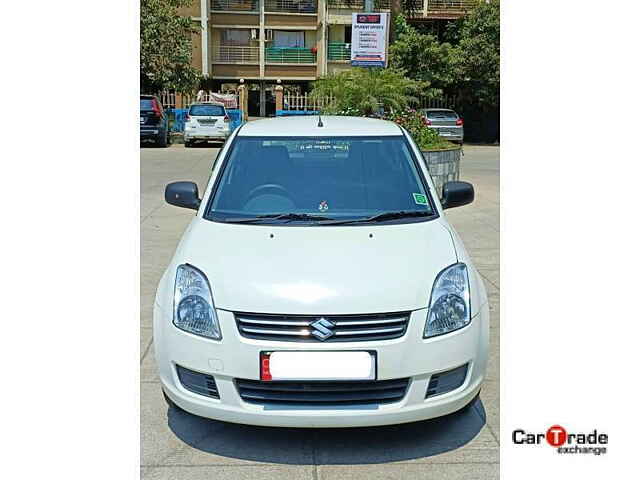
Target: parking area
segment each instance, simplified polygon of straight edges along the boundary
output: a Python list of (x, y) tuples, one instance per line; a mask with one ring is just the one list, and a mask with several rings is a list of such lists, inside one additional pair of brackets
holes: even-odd
[[(204, 191), (218, 148), (203, 146), (187, 149), (179, 143), (166, 148), (141, 148), (141, 189), (141, 457), (142, 479), (210, 479), (340, 479), (497, 479), (499, 475), (499, 335), (500, 318), (499, 297), (499, 146), (465, 146), (461, 167), (461, 179), (472, 182), (476, 190), (475, 202), (469, 206), (447, 211), (447, 216), (459, 233), (485, 281), (491, 309), (491, 355), (480, 402), (467, 412), (429, 421), (397, 426), (353, 429), (295, 429), (255, 427), (218, 422), (167, 409), (156, 373), (152, 342), (152, 308), (157, 284), (185, 228), (193, 216), (193, 211), (169, 206), (164, 201), (164, 186), (171, 181), (192, 180)], [(212, 248), (225, 248), (212, 242)]]

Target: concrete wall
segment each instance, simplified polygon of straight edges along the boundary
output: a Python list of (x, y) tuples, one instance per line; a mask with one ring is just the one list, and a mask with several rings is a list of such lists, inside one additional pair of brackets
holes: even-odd
[(329, 25), (329, 42), (334, 42), (345, 43), (345, 33), (343, 25)]
[(188, 6), (179, 8), (178, 11), (181, 16), (200, 17), (200, 0), (191, 0), (191, 4)]
[(192, 34), (192, 66), (202, 72), (202, 44), (201, 33)]
[(210, 15), (210, 25), (226, 25), (230, 26), (239, 25), (246, 25), (258, 28), (260, 23), (260, 18), (258, 14), (223, 13), (215, 13)]
[(317, 15), (287, 15), (265, 14), (265, 23), (268, 28), (287, 26), (296, 27), (312, 27), (315, 29), (317, 26)]
[(246, 65), (216, 64), (211, 75), (214, 78), (226, 77), (241, 78), (260, 78), (260, 70), (258, 65)]

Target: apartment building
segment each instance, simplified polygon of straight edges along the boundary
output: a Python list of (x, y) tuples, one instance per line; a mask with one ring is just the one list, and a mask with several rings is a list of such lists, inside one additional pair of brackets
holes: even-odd
[[(201, 32), (193, 38), (193, 63), (220, 88), (225, 84), (238, 84), (241, 78), (250, 88), (249, 114), (263, 116), (273, 113), (273, 90), (277, 82), (306, 91), (310, 82), (326, 74), (350, 68), (352, 12), (365, 12), (365, 0), (193, 0), (192, 5), (180, 12), (201, 23)], [(414, 20), (458, 18), (474, 0), (423, 0), (423, 9)], [(389, 12), (390, 0), (372, 0), (373, 12)]]

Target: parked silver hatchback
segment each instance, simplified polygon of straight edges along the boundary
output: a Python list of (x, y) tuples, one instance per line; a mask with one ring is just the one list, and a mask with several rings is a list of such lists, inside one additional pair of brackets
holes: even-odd
[(435, 129), (441, 137), (453, 142), (462, 143), (464, 138), (464, 134), (463, 119), (454, 111), (450, 109), (427, 108), (427, 109), (420, 110), (426, 117), (428, 127)]

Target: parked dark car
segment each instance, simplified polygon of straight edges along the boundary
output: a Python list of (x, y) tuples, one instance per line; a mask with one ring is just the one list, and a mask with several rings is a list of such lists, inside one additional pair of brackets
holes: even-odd
[(157, 97), (149, 95), (140, 95), (140, 139), (141, 143), (150, 141), (160, 147), (166, 147), (170, 142), (170, 138), (168, 122), (168, 118), (160, 102)]

